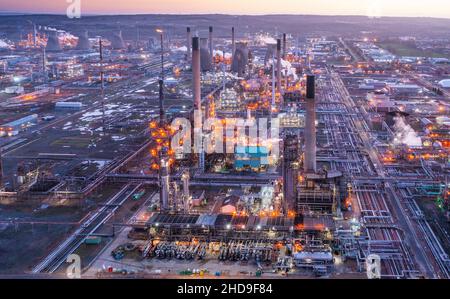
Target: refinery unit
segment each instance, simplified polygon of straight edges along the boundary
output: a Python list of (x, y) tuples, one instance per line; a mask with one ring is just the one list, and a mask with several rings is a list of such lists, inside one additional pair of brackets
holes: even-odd
[[(62, 207), (74, 207), (89, 214), (80, 220), (74, 219), (63, 240), (48, 252), (40, 251), (31, 271), (34, 275), (62, 272), (68, 254), (75, 253), (86, 254), (85, 274), (92, 277), (138, 273), (144, 277), (175, 276), (279, 277), (286, 275), (297, 277), (366, 277), (366, 261), (373, 253), (382, 257), (381, 278), (450, 278), (450, 261), (447, 253), (450, 247), (447, 231), (449, 215), (449, 89), (443, 75), (435, 75), (436, 65), (430, 60), (405, 60), (365, 37), (340, 39), (309, 35), (302, 38), (288, 33), (261, 33), (250, 35), (242, 27), (185, 26), (174, 33), (162, 27), (152, 32), (148, 42), (144, 42), (138, 27), (137, 39), (131, 40), (119, 27), (107, 36), (94, 35), (86, 29), (76, 35), (60, 30), (32, 25), (33, 32), (16, 42), (14, 55), (1, 55), (0, 93), (0, 203), (6, 206), (33, 204), (38, 211)], [(60, 225), (64, 222), (56, 217), (42, 223)], [(416, 75), (418, 67), (430, 77)], [(33, 223), (17, 221), (17, 226)]]

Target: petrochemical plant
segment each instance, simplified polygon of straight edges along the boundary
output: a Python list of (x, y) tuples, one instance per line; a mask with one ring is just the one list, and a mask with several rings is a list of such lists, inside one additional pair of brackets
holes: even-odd
[[(292, 277), (367, 278), (367, 261), (375, 256), (381, 260), (378, 278), (450, 278), (449, 214), (450, 90), (447, 83), (450, 71), (448, 44), (442, 58), (398, 55), (385, 45), (394, 41), (368, 32), (342, 37), (314, 32), (271, 32), (237, 22), (231, 26), (200, 21), (189, 24), (163, 23), (147, 26), (123, 20), (104, 29), (90, 24), (72, 34), (64, 24), (48, 25), (43, 18), (21, 24), (21, 36), (13, 35), (0, 43), (0, 230), (0, 251), (9, 246), (0, 275), (15, 273), (33, 277), (66, 275), (67, 257), (73, 253), (82, 257), (83, 275), (91, 278), (152, 277)], [(412, 38), (416, 48), (424, 44), (423, 39)], [(399, 44), (407, 37), (399, 37), (394, 40)]]

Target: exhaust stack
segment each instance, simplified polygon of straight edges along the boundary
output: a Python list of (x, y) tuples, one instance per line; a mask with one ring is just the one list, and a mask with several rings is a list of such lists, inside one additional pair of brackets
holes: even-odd
[(306, 106), (305, 133), (305, 146), (304, 169), (305, 173), (316, 173), (317, 169), (316, 162), (316, 129), (315, 125), (316, 121), (316, 114), (315, 91), (315, 76), (309, 74), (307, 77)]
[(161, 159), (160, 181), (160, 208), (161, 212), (167, 212), (169, 209), (169, 202), (170, 184), (170, 180), (168, 167), (168, 163), (165, 158)]
[(160, 125), (161, 127), (164, 126), (165, 122), (164, 102), (164, 92), (163, 90), (164, 86), (164, 82), (161, 78), (159, 81), (159, 99), (160, 117)]
[(200, 59), (200, 52), (199, 37), (194, 37), (192, 40), (192, 63), (193, 85), (193, 91), (194, 109), (200, 111), (201, 109), (201, 97), (200, 66), (201, 68)]
[(283, 52), (282, 57), (285, 61), (286, 60), (287, 50), (287, 44), (286, 33), (283, 33)]
[(211, 25), (209, 28), (209, 50), (211, 57), (212, 66), (214, 66), (214, 61), (213, 44), (213, 28)]
[(281, 40), (279, 39), (277, 39), (277, 53), (276, 51), (277, 57), (277, 90), (281, 95)]
[(236, 50), (235, 37), (235, 29), (236, 28), (232, 27), (232, 55), (234, 59), (234, 54)]
[(191, 39), (192, 41), (191, 32), (191, 28), (189, 27), (187, 27), (187, 60), (189, 61), (191, 58)]
[(3, 166), (2, 162), (3, 158), (3, 150), (1, 146), (0, 149), (0, 188), (2, 187), (3, 177), (4, 173), (3, 175)]

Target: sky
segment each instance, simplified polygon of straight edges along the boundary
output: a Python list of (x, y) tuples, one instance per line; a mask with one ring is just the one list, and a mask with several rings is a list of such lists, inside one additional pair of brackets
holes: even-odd
[(445, 0), (0, 0), (0, 12), (40, 13), (65, 14), (71, 3), (80, 1), (81, 15), (86, 14), (156, 14), (160, 13), (169, 14), (206, 14), (211, 13), (234, 14), (249, 14), (253, 15), (266, 14), (302, 14), (325, 15), (348, 15), (383, 16), (430, 17), (450, 18), (450, 0)]

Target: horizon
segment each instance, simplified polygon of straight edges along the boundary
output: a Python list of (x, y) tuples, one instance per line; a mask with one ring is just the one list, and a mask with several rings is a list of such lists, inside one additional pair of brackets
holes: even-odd
[(235, 15), (243, 16), (290, 15), (335, 16), (363, 16), (375, 18), (384, 17), (433, 18), (450, 19), (450, 4), (445, 0), (428, 0), (425, 7), (420, 0), (398, 0), (394, 1), (386, 0), (347, 0), (340, 3), (330, 0), (318, 0), (311, 2), (304, 0), (280, 0), (276, 2), (269, 0), (248, 0), (242, 3), (235, 0), (231, 0), (226, 3), (212, 0), (195, 0), (187, 2), (182, 0), (167, 0), (163, 2), (150, 0), (129, 0), (125, 3), (116, 1), (112, 6), (108, 0), (68, 0), (41, 0), (38, 6), (29, 1), (23, 0), (0, 0), (0, 13), (4, 14), (27, 15), (64, 15), (69, 7), (78, 7), (82, 16), (121, 15)]
[[(229, 16), (238, 16), (242, 17), (249, 16), (290, 16), (333, 17), (352, 17), (369, 18), (365, 15), (351, 14), (306, 14), (298, 13), (300, 14), (288, 13), (275, 13), (253, 14), (249, 13), (243, 14), (217, 13), (86, 13), (81, 17), (89, 17), (112, 16), (206, 16), (210, 15)], [(66, 17), (66, 14), (62, 13), (51, 13), (29, 12), (4, 11), (0, 11), (0, 17), (3, 16), (59, 16)], [(450, 15), (449, 17), (427, 16), (410, 16), (392, 15), (387, 16), (371, 17), (371, 19), (387, 19), (392, 18), (415, 19), (439, 19), (450, 20)]]

